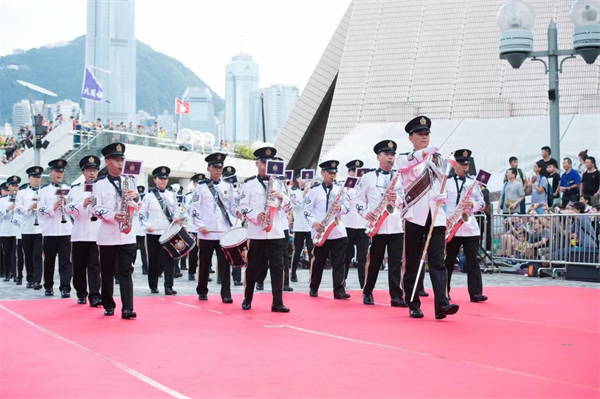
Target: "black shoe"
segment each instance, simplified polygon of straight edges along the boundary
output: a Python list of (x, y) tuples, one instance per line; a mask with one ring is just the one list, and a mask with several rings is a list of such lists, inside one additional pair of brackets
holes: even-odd
[(208, 299), (207, 295), (198, 295), (198, 299), (202, 301), (207, 301)]
[(233, 303), (233, 299), (230, 297), (223, 297), (222, 300), (222, 302), (226, 304), (230, 304)]
[(53, 289), (46, 289), (45, 292), (45, 296), (53, 296), (54, 294)]
[(16, 285), (22, 285), (22, 278), (21, 280), (20, 278), (16, 280)]
[(261, 291), (264, 290), (264, 284), (261, 284), (257, 283), (256, 285), (256, 289), (257, 291)]
[(150, 289), (150, 292), (153, 294), (158, 294), (159, 292), (159, 290), (157, 289)]
[(191, 274), (189, 275), (188, 276), (188, 280), (191, 281), (195, 281), (195, 275)]
[(373, 296), (372, 294), (363, 294), (363, 304), (368, 305), (374, 305), (374, 301)]
[(309, 293), (309, 296), (312, 297), (318, 297), (318, 291), (314, 290), (311, 289)]
[(413, 309), (415, 310), (410, 310), (410, 317), (413, 318), (423, 318), (424, 316), (421, 310), (419, 309)]
[(243, 286), (243, 283), (240, 281), (234, 281), (234, 286)]
[(70, 298), (70, 293), (66, 291), (61, 291), (61, 298)]
[(488, 298), (487, 296), (483, 295), (476, 295), (470, 298), (471, 303), (472, 302), (483, 302), (487, 300)]
[(243, 310), (250, 310), (251, 308), (251, 302), (246, 299), (244, 299), (241, 306)]
[(451, 296), (448, 294), (447, 298), (449, 302), (450, 300), (451, 302)]
[(284, 286), (283, 291), (290, 292), (292, 292), (294, 289), (288, 285), (289, 286)]
[(147, 270), (143, 270), (142, 273), (144, 275), (148, 275), (148, 271)]
[(215, 272), (212, 268), (211, 266), (209, 273), (212, 274), (216, 273)]
[(183, 276), (183, 274), (179, 273), (175, 273), (174, 276), (174, 278), (179, 278)]
[(29, 282), (26, 284), (26, 288), (30, 289), (34, 287), (33, 283)]
[(436, 312), (435, 318), (439, 320), (440, 319), (444, 319), (448, 315), (452, 315), (458, 312), (459, 308), (459, 305), (455, 304), (450, 304), (442, 307), (440, 311), (441, 312)]
[(33, 288), (34, 290), (38, 290), (42, 289), (43, 285), (42, 287), (42, 284), (36, 282), (35, 284), (34, 282)]
[(102, 302), (99, 298), (95, 298), (91, 300), (90, 301), (90, 307), (97, 307), (102, 306)]
[(341, 292), (343, 293), (334, 293), (334, 299), (338, 299), (342, 300), (351, 298), (351, 295), (345, 292)]
[(177, 295), (177, 291), (176, 291), (171, 288), (165, 288), (165, 295)]
[(188, 266), (183, 265), (179, 268), (182, 270), (188, 270), (187, 267)]
[(427, 297), (430, 295), (427, 292), (423, 290), (424, 291), (420, 291), (416, 294), (420, 297)]
[(4, 279), (5, 282), (11, 281), (9, 280), (14, 276), (10, 275), (6, 275)]
[(114, 314), (114, 308), (108, 308), (110, 309), (105, 309), (104, 311), (104, 315), (107, 316), (113, 316)]
[(79, 304), (83, 305), (87, 303), (87, 302), (86, 298), (78, 298), (77, 303), (78, 304)]
[(117, 285), (119, 285), (119, 283), (120, 285), (119, 280), (115, 279), (115, 280), (114, 284)]
[(407, 308), (408, 306), (404, 300), (403, 298), (393, 298), (391, 301), (391, 305), (392, 307), (396, 307)]
[(217, 284), (221, 285), (219, 284), (221, 284), (221, 280), (219, 276), (217, 279)]
[(298, 280), (297, 275), (292, 275), (291, 277), (291, 281), (294, 282), (298, 282)]
[(283, 305), (272, 305), (271, 308), (271, 312), (287, 313), (290, 312), (290, 309)]
[(137, 315), (135, 311), (131, 310), (124, 310), (123, 312), (122, 310), (121, 317), (123, 319), (132, 319), (137, 317)]
[(210, 282), (212, 282), (212, 278), (209, 277), (207, 281)]

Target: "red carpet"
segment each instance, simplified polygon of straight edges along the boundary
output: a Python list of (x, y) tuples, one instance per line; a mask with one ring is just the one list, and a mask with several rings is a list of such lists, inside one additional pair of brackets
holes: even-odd
[[(154, 298), (135, 298), (135, 306), (140, 319), (132, 321), (102, 316), (102, 310), (76, 305), (75, 300), (0, 301), (0, 398), (184, 398), (277, 397), (288, 398), (325, 397), (329, 398), (482, 397), (599, 398), (600, 394), (600, 290), (562, 287), (503, 287), (484, 289), (491, 301), (478, 304), (469, 303), (466, 289), (452, 290), (453, 302), (462, 305), (459, 313), (442, 321), (435, 321), (432, 296), (423, 300), (424, 320), (409, 319), (407, 310), (382, 306), (363, 306), (360, 293), (354, 292), (352, 301), (333, 301), (329, 292), (322, 291), (319, 298), (309, 298), (307, 293), (285, 294), (285, 302), (293, 311), (288, 314), (271, 314), (271, 294), (256, 294), (252, 311), (241, 311), (239, 296), (233, 305), (222, 305), (217, 295), (210, 296), (208, 302), (199, 302), (196, 297)], [(376, 303), (389, 304), (387, 292), (375, 292)]]

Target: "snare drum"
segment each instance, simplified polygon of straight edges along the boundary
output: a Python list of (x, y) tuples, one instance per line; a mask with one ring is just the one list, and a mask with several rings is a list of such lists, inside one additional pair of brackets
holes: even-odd
[(247, 253), (248, 249), (247, 242), (247, 228), (239, 227), (231, 230), (223, 235), (220, 240), (220, 246), (226, 258), (231, 265), (237, 267), (245, 267), (247, 264)]
[(179, 224), (173, 224), (159, 237), (159, 242), (162, 246), (169, 254), (174, 259), (179, 259), (185, 256), (193, 249), (196, 244), (195, 238), (191, 235)]

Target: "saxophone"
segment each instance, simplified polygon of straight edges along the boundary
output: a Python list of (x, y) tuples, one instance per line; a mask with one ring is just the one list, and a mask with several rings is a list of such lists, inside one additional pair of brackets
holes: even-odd
[(130, 190), (130, 184), (128, 176), (124, 176), (122, 188), (122, 195), (121, 208), (120, 210), (123, 215), (124, 213), (124, 218), (119, 224), (119, 228), (122, 233), (127, 234), (132, 230), (132, 221), (135, 205), (132, 205), (132, 199), (128, 197), (125, 193)]
[(325, 226), (321, 232), (317, 232), (313, 240), (313, 244), (318, 247), (322, 246), (326, 241), (332, 230), (337, 226), (342, 225), (342, 221), (339, 217), (335, 216), (333, 210), (340, 201), (346, 189), (342, 188), (337, 195), (334, 200), (331, 204), (327, 213), (321, 222), (321, 224)]
[(461, 201), (457, 206), (455, 210), (451, 216), (447, 218), (446, 234), (445, 241), (447, 243), (452, 240), (453, 237), (461, 226), (465, 223), (469, 223), (473, 212), (471, 208), (466, 208), (466, 202), (469, 201), (470, 196), (473, 190), (478, 183), (477, 181), (474, 181), (472, 185), (469, 188), (464, 197)]
[(273, 221), (275, 213), (278, 207), (278, 203), (274, 197), (268, 194), (273, 190), (274, 180), (275, 182), (275, 176), (270, 176), (266, 190), (266, 197), (264, 211), (265, 217), (262, 223), (262, 230), (266, 232), (270, 232), (273, 226)]
[[(394, 203), (390, 202), (387, 198), (389, 193), (390, 194), (393, 192), (401, 173), (398, 171), (392, 180), (390, 184), (374, 212), (376, 216), (376, 220), (368, 222), (365, 232), (371, 238), (375, 236), (386, 219), (389, 215), (393, 215), (396, 211), (396, 207)], [(394, 164), (390, 162), (391, 166)]]

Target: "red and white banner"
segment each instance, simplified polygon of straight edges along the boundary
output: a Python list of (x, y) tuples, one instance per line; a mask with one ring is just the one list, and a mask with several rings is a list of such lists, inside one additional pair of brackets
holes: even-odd
[(178, 99), (176, 99), (176, 114), (189, 114), (190, 112), (190, 107), (189, 103), (184, 102)]

